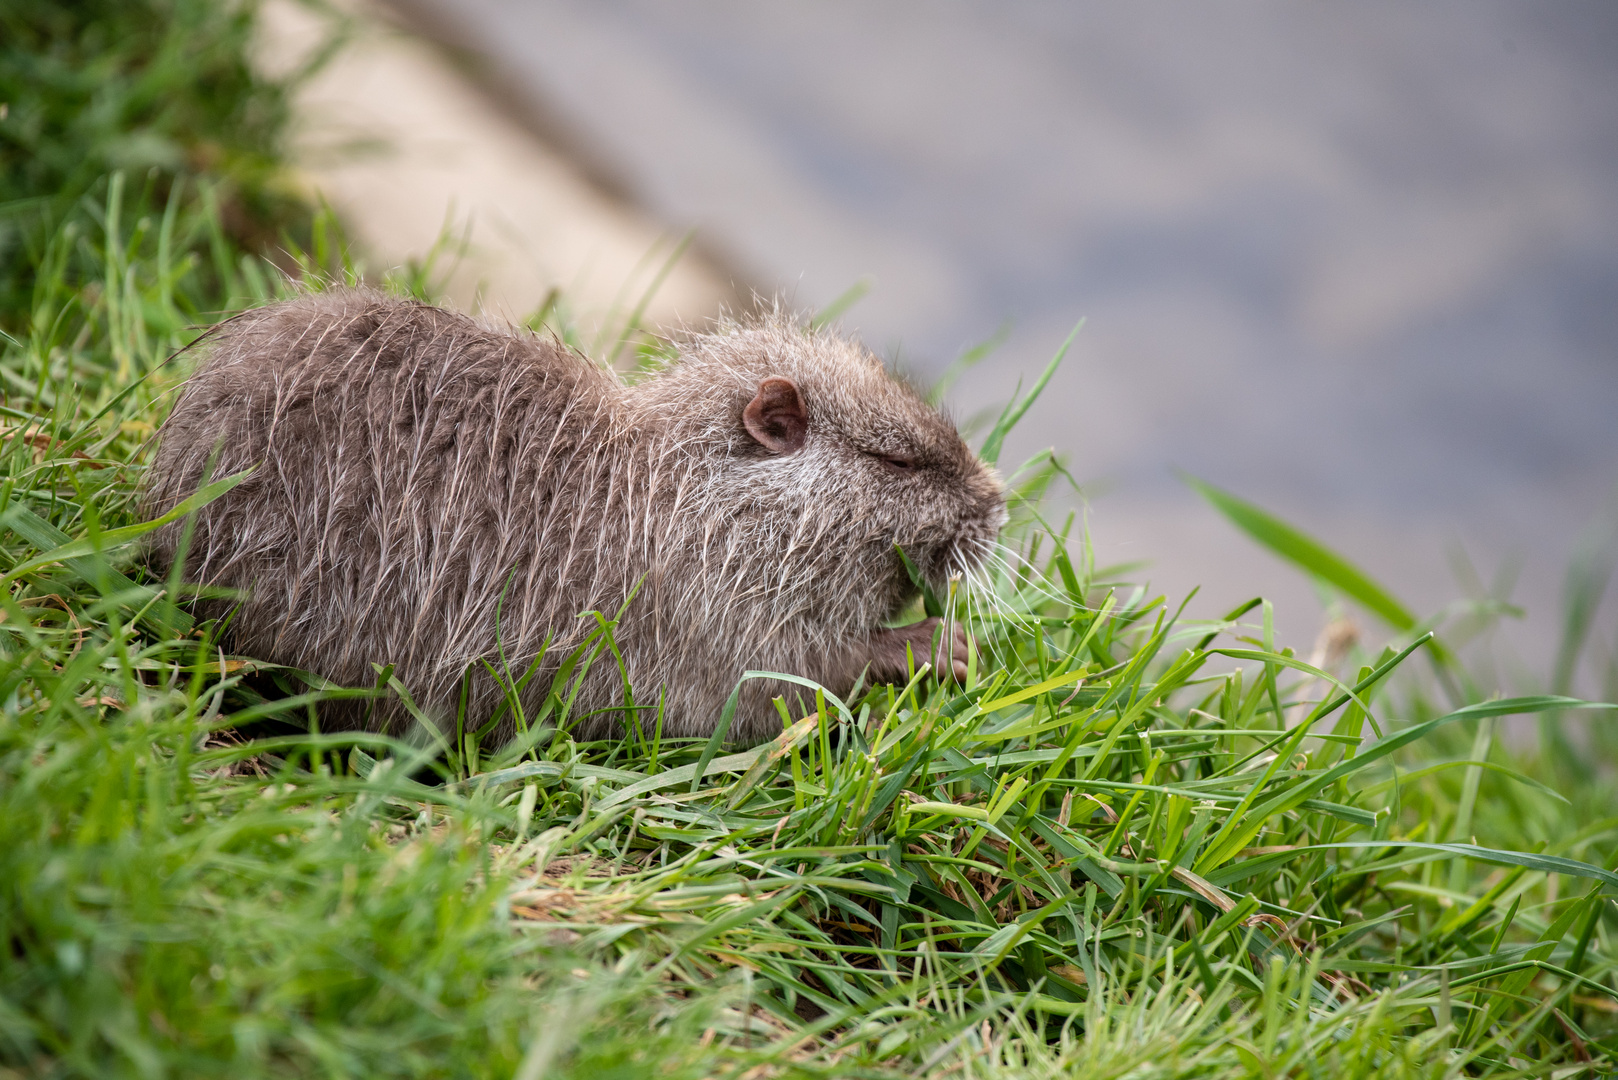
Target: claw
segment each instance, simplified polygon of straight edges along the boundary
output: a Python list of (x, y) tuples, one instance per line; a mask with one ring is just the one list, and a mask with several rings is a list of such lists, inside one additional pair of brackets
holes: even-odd
[[(904, 681), (910, 676), (906, 656), (907, 650), (919, 660), (929, 655), (941, 619), (934, 617), (906, 626), (879, 631), (872, 636), (870, 661), (872, 678), (883, 681)], [(932, 668), (943, 678), (964, 682), (967, 676), (967, 663), (970, 647), (968, 635), (959, 624), (951, 624), (949, 633), (940, 641), (937, 653), (932, 655)]]

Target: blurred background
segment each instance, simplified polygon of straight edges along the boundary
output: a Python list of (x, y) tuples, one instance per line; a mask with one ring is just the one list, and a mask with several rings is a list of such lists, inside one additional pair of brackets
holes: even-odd
[[(1279, 634), (1303, 650), (1323, 624), (1321, 599), (1303, 576), (1241, 537), (1174, 474), (1182, 468), (1264, 506), (1353, 559), (1423, 614), (1491, 590), (1527, 607), (1528, 619), (1499, 644), (1500, 663), (1544, 671), (1555, 644), (1565, 570), (1576, 549), (1609, 542), (1618, 469), (1618, 8), (1608, 2), (1447, 2), (957, 3), (832, 0), (811, 5), (712, 0), (405, 0), (360, 11), (374, 38), (370, 75), (335, 64), (309, 92), (325, 102), (305, 140), (310, 173), (377, 251), (421, 245), (448, 218), (477, 223), (462, 300), (518, 315), (554, 280), (599, 305), (689, 229), (695, 242), (652, 313), (655, 322), (700, 318), (757, 290), (815, 309), (863, 280), (871, 286), (844, 325), (923, 380), (935, 377), (963, 350), (999, 335), (998, 348), (955, 386), (950, 407), (964, 421), (1031, 383), (1080, 317), (1086, 322), (1062, 368), (1009, 443), (1005, 465), (1053, 446), (1079, 480), (1099, 563), (1146, 562), (1145, 576), (1175, 599), (1200, 585), (1191, 613), (1211, 617), (1260, 591), (1275, 601)], [(414, 49), (416, 66), (383, 70), (386, 47)], [(1611, 604), (1596, 633), (1612, 642)]]

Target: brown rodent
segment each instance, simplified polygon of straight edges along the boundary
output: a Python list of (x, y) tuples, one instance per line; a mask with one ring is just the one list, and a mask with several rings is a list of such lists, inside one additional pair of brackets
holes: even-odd
[[(640, 584), (613, 634), (647, 732), (661, 701), (665, 736), (708, 736), (744, 670), (792, 673), (844, 694), (867, 667), (874, 681), (903, 677), (907, 642), (920, 664), (932, 648), (936, 621), (883, 630), (915, 594), (895, 543), (935, 586), (982, 562), (1006, 517), (1001, 484), (946, 420), (855, 343), (775, 317), (686, 338), (675, 360), (634, 384), (547, 337), (488, 327), (460, 314), (367, 291), (333, 290), (278, 303), (229, 320), (204, 343), (205, 355), (163, 426), (145, 490), (150, 511), (166, 511), (212, 477), (255, 469), (244, 482), (198, 513), (183, 572), (189, 581), (245, 593), (227, 629), (233, 650), (358, 687), (375, 684), (375, 664), (390, 664), (423, 712), (452, 730), (465, 686), (470, 727), (495, 714), (503, 694), (481, 661), (518, 679), (544, 646), (545, 657), (519, 697), (528, 716), (542, 703), (559, 663), (598, 623), (591, 610), (611, 619)], [(610, 653), (590, 667), (571, 709), (585, 738), (623, 732), (624, 678)], [(781, 680), (746, 682), (731, 735), (757, 741), (781, 729), (772, 697), (802, 690)], [(323, 709), (323, 723), (406, 733), (412, 723), (400, 701)], [(178, 522), (158, 531), (149, 556), (159, 568), (171, 565), (183, 530)], [(958, 676), (964, 673), (965, 639), (957, 629), (940, 650)], [(511, 737), (509, 714), (494, 737)]]

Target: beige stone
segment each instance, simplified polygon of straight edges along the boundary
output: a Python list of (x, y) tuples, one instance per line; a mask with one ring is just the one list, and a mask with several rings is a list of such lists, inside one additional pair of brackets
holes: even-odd
[[(424, 259), (439, 245), (436, 281), (449, 304), (519, 322), (537, 310), (557, 288), (588, 343), (618, 332), (684, 238), (595, 186), (582, 171), (511, 118), (460, 73), (443, 52), (400, 27), (381, 8), (355, 0), (326, 15), (293, 0), (271, 0), (263, 8), (259, 61), (268, 73), (289, 73), (316, 55), (339, 21), (344, 27), (344, 45), (299, 86), (294, 97), (293, 161), (302, 183), (333, 206), (369, 277)], [(651, 296), (641, 323), (654, 328), (701, 322), (734, 301), (733, 286), (714, 268), (687, 250)]]

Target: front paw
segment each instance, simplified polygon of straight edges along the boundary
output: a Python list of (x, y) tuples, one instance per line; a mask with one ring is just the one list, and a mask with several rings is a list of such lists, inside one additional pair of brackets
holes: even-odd
[(869, 671), (873, 682), (906, 682), (910, 677), (910, 656), (917, 666), (930, 661), (936, 673), (959, 682), (966, 681), (969, 644), (968, 635), (958, 623), (951, 623), (945, 630), (934, 654), (934, 642), (942, 619), (935, 617), (905, 626), (880, 630), (873, 633), (870, 640)]

